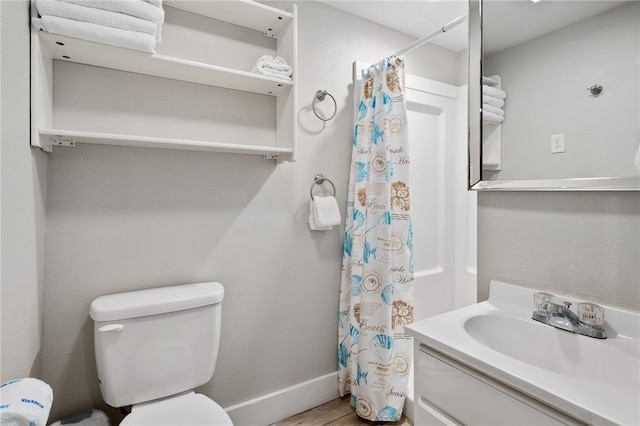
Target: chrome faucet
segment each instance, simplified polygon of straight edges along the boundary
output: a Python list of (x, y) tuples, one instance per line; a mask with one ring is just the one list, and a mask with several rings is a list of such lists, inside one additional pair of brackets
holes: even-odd
[[(603, 308), (597, 305), (589, 303), (582, 303), (578, 304), (580, 316), (573, 312), (570, 308), (572, 304), (566, 301), (561, 305), (554, 303), (550, 301), (551, 295), (544, 293), (536, 293), (533, 298), (536, 302), (537, 308), (532, 314), (532, 319), (566, 331), (572, 332), (599, 339), (606, 339), (606, 332), (602, 326), (604, 317), (603, 312)], [(545, 295), (540, 297), (537, 295)]]

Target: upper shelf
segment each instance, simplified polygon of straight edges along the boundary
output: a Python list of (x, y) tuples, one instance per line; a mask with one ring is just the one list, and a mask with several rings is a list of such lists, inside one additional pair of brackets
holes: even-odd
[(281, 31), (288, 26), (293, 19), (293, 14), (282, 10), (249, 0), (223, 1), (196, 1), (174, 0), (165, 0), (164, 5), (211, 18), (217, 19), (223, 21), (262, 32), (267, 36), (277, 38)]
[[(45, 32), (39, 31), (40, 44), (45, 57), (130, 72), (225, 88), (260, 94), (275, 96), (286, 93), (293, 84), (292, 80), (286, 80), (274, 78), (255, 73), (222, 67), (163, 55), (146, 53), (82, 40)], [(218, 2), (206, 2), (207, 5)]]

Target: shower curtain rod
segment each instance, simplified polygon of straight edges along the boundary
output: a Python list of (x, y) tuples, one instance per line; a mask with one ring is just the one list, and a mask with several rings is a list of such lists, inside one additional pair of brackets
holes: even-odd
[(440, 34), (445, 32), (468, 19), (468, 15), (463, 15), (446, 24), (439, 29), (421, 38), (410, 44), (404, 48), (395, 53), (394, 56), (401, 56), (431, 40), (431, 39)]

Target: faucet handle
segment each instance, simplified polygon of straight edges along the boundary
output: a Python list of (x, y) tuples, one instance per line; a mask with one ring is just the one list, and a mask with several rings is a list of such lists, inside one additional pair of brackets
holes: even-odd
[(534, 303), (537, 310), (543, 310), (545, 305), (551, 301), (553, 297), (553, 295), (548, 293), (541, 292), (537, 292), (535, 293), (534, 294)]
[(601, 327), (604, 322), (604, 308), (596, 304), (584, 302), (582, 303), (578, 303), (577, 308), (579, 321), (592, 326), (596, 326)]
[(570, 308), (572, 304), (571, 302), (565, 301), (563, 303), (565, 307), (565, 308), (570, 309)]

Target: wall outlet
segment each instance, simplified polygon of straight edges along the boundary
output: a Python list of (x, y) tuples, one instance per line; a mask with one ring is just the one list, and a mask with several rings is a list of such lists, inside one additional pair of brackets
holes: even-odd
[(565, 149), (564, 134), (557, 134), (551, 136), (551, 153), (564, 153)]

